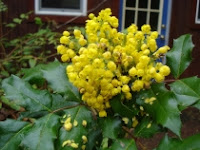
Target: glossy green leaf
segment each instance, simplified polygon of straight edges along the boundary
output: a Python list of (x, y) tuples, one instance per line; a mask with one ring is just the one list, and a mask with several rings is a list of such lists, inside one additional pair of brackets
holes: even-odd
[(50, 108), (51, 101), (51, 97), (50, 96), (46, 90), (38, 90), (34, 89), (27, 83), (23, 81), (23, 80), (16, 76), (12, 75), (11, 77), (4, 80), (3, 79), (2, 86), (5, 92), (6, 98), (10, 99), (11, 101), (15, 101), (15, 103), (24, 107), (28, 110), (30, 111), (34, 111), (45, 110), (50, 112), (52, 111)]
[[(164, 84), (153, 84), (151, 87), (151, 89), (142, 91), (138, 94), (137, 102), (139, 105), (143, 105), (145, 112), (149, 113), (153, 118), (153, 119), (156, 123), (160, 124), (165, 127), (169, 128), (169, 129), (179, 136), (180, 136), (181, 121), (180, 120), (180, 112), (178, 108), (178, 104), (173, 93), (167, 90), (164, 86)], [(150, 97), (155, 97), (156, 99), (152, 105), (144, 103), (145, 99), (148, 98), (152, 98)]]
[(114, 141), (114, 142), (109, 149), (110, 150), (137, 150), (137, 148), (134, 140), (132, 139), (118, 139)]
[(68, 79), (66, 73), (66, 65), (64, 65), (57, 61), (54, 62), (49, 64), (42, 70), (44, 78), (47, 80), (51, 87), (55, 92), (61, 93), (65, 93), (67, 96), (67, 98), (76, 101), (81, 101), (80, 96), (78, 89), (71, 84)]
[(200, 80), (199, 78), (195, 76), (196, 77), (185, 78), (187, 79), (178, 80), (176, 81), (171, 84), (170, 85), (171, 90), (176, 94), (176, 98), (179, 104), (180, 105), (185, 108), (189, 106), (194, 104), (195, 103), (200, 100)]
[(9, 102), (15, 103), (16, 105), (24, 107), (29, 115), (33, 117), (38, 114), (41, 114), (41, 112), (53, 112), (54, 110), (59, 108), (62, 107), (70, 106), (76, 104), (75, 102), (71, 102), (64, 99), (58, 94), (50, 94), (47, 90), (43, 90), (33, 89), (30, 85), (30, 84), (24, 81), (18, 77), (13, 75), (11, 77), (4, 80), (3, 79), (2, 86), (5, 92), (5, 97), (11, 101)]
[(186, 35), (182, 35), (182, 36), (175, 40), (174, 39), (173, 48), (167, 54), (167, 65), (171, 68), (171, 72), (172, 74), (175, 78), (179, 78), (179, 77), (185, 70), (190, 64), (192, 59), (191, 57), (191, 53), (194, 46), (192, 42), (192, 40), (191, 35), (187, 34)]
[(159, 132), (160, 128), (156, 123), (152, 122), (149, 118), (145, 117), (145, 119), (144, 117), (140, 123), (139, 121), (139, 123), (136, 127), (134, 131), (134, 135), (137, 137), (149, 138), (153, 136), (155, 134)]
[(124, 104), (121, 99), (121, 96), (119, 95), (117, 96), (116, 96), (113, 98), (112, 99), (110, 102), (112, 109), (114, 112), (122, 116), (123, 117), (133, 118), (138, 112), (138, 110), (137, 110), (131, 106), (133, 106), (133, 104), (129, 104), (129, 102), (126, 103), (128, 104)]
[(166, 135), (165, 136), (162, 140), (158, 147), (158, 148), (154, 149), (157, 150), (199, 150), (200, 148), (200, 134), (197, 134), (192, 136), (185, 138), (187, 139), (182, 140), (182, 141), (177, 139), (171, 138)]
[(116, 139), (119, 133), (122, 129), (121, 128), (121, 120), (118, 118), (114, 118), (106, 117), (108, 118), (104, 118), (100, 120), (100, 125), (103, 133), (103, 137), (111, 138), (112, 139)]
[(20, 111), (24, 109), (18, 105), (14, 102), (9, 100), (4, 96), (2, 96), (0, 97), (2, 102), (10, 107), (15, 110)]
[(193, 106), (200, 110), (200, 101), (195, 104)]
[(94, 129), (93, 127), (91, 131), (89, 131), (88, 136), (88, 141), (86, 145), (87, 149), (88, 150), (93, 150), (96, 148), (94, 147), (99, 147), (100, 145), (99, 141), (101, 141), (102, 137), (102, 132), (100, 128), (96, 127)]
[(54, 145), (54, 143), (57, 137), (58, 130), (60, 126), (60, 123), (59, 116), (53, 114), (49, 114), (35, 121), (33, 127), (28, 130), (24, 137), (24, 138), (21, 143), (21, 146), (25, 147), (26, 149), (33, 150), (55, 150)]
[(27, 81), (32, 84), (42, 85), (45, 81), (44, 77), (43, 79), (43, 74), (41, 70), (43, 70), (41, 69), (45, 67), (45, 66), (44, 64), (40, 64), (32, 68), (26, 69), (22, 69), (22, 71), (24, 75), (22, 78), (24, 81)]
[(20, 121), (8, 119), (4, 121), (1, 121), (0, 124), (0, 150), (18, 150), (20, 149), (20, 145), (21, 141), (24, 137), (24, 134), (30, 129), (31, 125), (27, 122)]
[[(68, 145), (62, 146), (63, 142), (67, 140), (74, 140), (74, 142), (79, 144), (79, 150), (83, 144), (82, 137), (84, 134), (87, 138), (88, 136), (88, 130), (92, 127), (90, 127), (92, 123), (92, 115), (90, 110), (89, 110), (84, 106), (79, 106), (77, 107), (76, 107), (64, 110), (66, 117), (67, 118), (63, 118), (63, 122), (64, 121), (68, 118), (67, 117), (71, 117), (71, 123), (74, 124), (77, 120), (77, 126), (73, 126), (71, 130), (69, 131), (65, 130), (65, 128), (64, 127), (60, 128), (59, 135), (59, 140), (55, 143), (57, 143), (57, 149), (62, 150), (74, 150)], [(82, 123), (84, 119), (87, 123), (87, 126), (83, 126)]]

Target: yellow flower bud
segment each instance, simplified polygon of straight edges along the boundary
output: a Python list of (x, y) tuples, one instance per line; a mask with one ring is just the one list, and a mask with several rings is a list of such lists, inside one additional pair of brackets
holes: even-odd
[(79, 123), (75, 120), (74, 119), (73, 125), (75, 128), (78, 124)]
[(113, 61), (109, 61), (107, 65), (108, 69), (112, 71), (116, 70), (116, 65)]
[(70, 147), (71, 146), (73, 148), (77, 149), (78, 147), (78, 143), (71, 143)]
[(66, 123), (65, 122), (64, 127), (67, 131), (70, 131), (72, 128), (72, 123), (68, 122), (70, 123)]
[(87, 126), (87, 122), (88, 121), (84, 120), (83, 119), (82, 124), (85, 128)]
[(155, 81), (159, 83), (163, 82), (164, 80), (164, 76), (162, 74), (158, 73), (157, 72), (154, 76)]
[(134, 67), (132, 67), (129, 71), (129, 75), (133, 77), (136, 75), (137, 75), (137, 69)]
[(122, 119), (126, 125), (127, 123), (128, 125), (129, 119), (127, 117), (123, 117)]
[(81, 31), (77, 29), (75, 29), (73, 33), (74, 33), (75, 37), (80, 37), (81, 35)]
[(107, 114), (105, 110), (103, 110), (99, 112), (99, 117), (107, 117)]
[(126, 93), (131, 91), (130, 90), (130, 89), (128, 85), (123, 85), (122, 90), (122, 92)]
[(63, 36), (60, 38), (60, 43), (63, 44), (68, 44), (70, 40), (69, 41), (69, 37)]
[(88, 140), (86, 136), (84, 135), (83, 134), (82, 139), (84, 144), (86, 144)]
[(164, 76), (166, 76), (170, 74), (170, 68), (167, 66), (166, 65), (162, 66), (159, 70), (159, 73), (163, 75)]
[(71, 34), (67, 31), (64, 31), (63, 34), (65, 36), (69, 36)]

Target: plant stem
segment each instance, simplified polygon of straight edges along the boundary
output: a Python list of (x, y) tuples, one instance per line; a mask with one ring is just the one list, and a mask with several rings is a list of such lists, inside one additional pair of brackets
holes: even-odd
[(164, 81), (166, 83), (173, 82), (177, 81), (174, 79), (168, 79)]
[(80, 105), (83, 105), (81, 104), (75, 104), (77, 105), (67, 106), (63, 107), (53, 111), (52, 113), (55, 113), (63, 110), (72, 108), (76, 107)]
[(143, 150), (147, 150), (147, 148), (143, 145), (142, 144), (139, 140), (138, 142), (138, 138), (134, 137), (134, 135), (133, 135), (131, 130), (130, 132), (130, 129), (124, 126), (122, 126), (122, 129), (127, 133), (128, 133), (131, 138), (134, 139), (135, 142), (139, 144), (139, 145), (142, 149)]

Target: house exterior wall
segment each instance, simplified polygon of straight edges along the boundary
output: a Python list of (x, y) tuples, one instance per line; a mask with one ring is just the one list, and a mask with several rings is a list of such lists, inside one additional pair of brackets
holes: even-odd
[[(19, 17), (21, 13), (26, 13), (30, 11), (33, 11), (32, 15), (30, 15), (30, 18), (21, 25), (15, 29), (11, 34), (10, 32), (10, 37), (17, 37), (29, 32), (34, 32), (37, 30), (37, 26), (34, 23), (34, 18), (36, 17), (40, 17), (44, 22), (50, 20), (54, 20), (59, 24), (63, 24), (74, 18), (75, 18), (75, 16), (64, 16), (44, 15), (35, 15), (34, 12), (34, 0), (4, 0), (4, 3), (8, 6), (8, 10), (5, 12), (1, 14), (3, 22), (8, 22), (6, 23), (12, 22), (12, 18)], [(111, 8), (112, 10), (113, 15), (117, 16), (118, 18), (119, 12), (119, 0), (88, 0), (87, 5), (88, 10), (88, 14), (91, 12), (97, 15), (100, 10), (106, 8)], [(79, 16), (81, 17), (76, 17), (77, 18), (72, 21), (71, 21), (62, 28), (57, 29), (56, 31), (63, 31), (67, 26), (78, 25), (76, 26), (81, 26), (85, 25), (85, 21), (89, 18), (86, 16)], [(6, 32), (10, 29), (6, 28), (3, 28), (3, 33), (0, 33), (1, 34), (7, 33)]]
[[(169, 45), (172, 46), (173, 40), (177, 38), (181, 35), (188, 33), (192, 34), (193, 41), (195, 45), (195, 47), (192, 54), (193, 60), (191, 65), (184, 74), (183, 77), (196, 75), (200, 76), (200, 68), (199, 70), (200, 62), (199, 60), (200, 56), (200, 24), (194, 24), (194, 20), (196, 9), (196, 4), (197, 0), (172, 0), (172, 6), (171, 19), (169, 39)], [(34, 10), (34, 0), (3, 0), (8, 7), (8, 11), (1, 14), (2, 20), (4, 22), (11, 22), (13, 18), (18, 17), (21, 13), (25, 13)], [(88, 10), (90, 10), (97, 15), (100, 10), (108, 7), (112, 9), (113, 15), (119, 17), (120, 0), (88, 0)], [(21, 25), (11, 32), (8, 33), (10, 38), (18, 37), (30, 32), (35, 32), (39, 28), (35, 25), (33, 20), (35, 16), (33, 12), (30, 19), (26, 21)], [(46, 16), (38, 15), (44, 21), (54, 19), (58, 24), (62, 24), (73, 18), (68, 16)], [(62, 31), (68, 26), (73, 25), (77, 25), (84, 26), (87, 17), (79, 17), (65, 26), (55, 31)], [(10, 29), (4, 27), (0, 34), (2, 35), (8, 32)], [(94, 8), (97, 9), (92, 10)]]
[(196, 75), (200, 76), (200, 68), (199, 70), (200, 64), (200, 24), (195, 24), (195, 19), (194, 21), (196, 10), (196, 4), (197, 0), (173, 0), (172, 3), (171, 23), (170, 28), (169, 44), (171, 47), (173, 43), (173, 39), (175, 39), (184, 34), (186, 34), (188, 33), (192, 35), (192, 39), (195, 46), (193, 50), (192, 55), (193, 60), (191, 64), (187, 70), (186, 70), (182, 76), (183, 77), (196, 76)]

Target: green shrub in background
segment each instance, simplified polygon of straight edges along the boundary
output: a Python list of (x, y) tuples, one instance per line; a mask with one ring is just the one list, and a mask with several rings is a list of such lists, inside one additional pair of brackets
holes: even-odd
[[(33, 12), (29, 12), (27, 13), (20, 14), (19, 18), (13, 18), (13, 21), (10, 23), (0, 22), (2, 29), (3, 27), (8, 29), (8, 33), (3, 33), (0, 38), (1, 57), (0, 62), (0, 78), (2, 79), (11, 75), (12, 74), (16, 74), (20, 76), (22, 74), (21, 69), (21, 68), (34, 67), (36, 64), (41, 63), (45, 63), (50, 59), (56, 55), (56, 51), (52, 51), (58, 43), (58, 37), (61, 35), (57, 32), (53, 32), (53, 22), (50, 22), (46, 24), (42, 22), (40, 18), (36, 17), (35, 22), (38, 26), (38, 30), (34, 33), (27, 33), (23, 36), (12, 39), (8, 39), (9, 33), (13, 31), (16, 27), (22, 25), (24, 20), (25, 22), (29, 17), (29, 15)], [(1, 3), (1, 9), (0, 7), (1, 12), (7, 10), (7, 8), (5, 4), (4, 6), (2, 0)]]
[[(170, 67), (174, 81), (169, 83), (165, 82), (157, 83), (152, 81), (151, 86), (142, 90), (131, 92), (132, 96), (130, 100), (126, 100), (122, 92), (118, 94), (110, 99), (110, 108), (106, 108), (106, 115), (97, 115), (98, 109), (92, 107), (87, 103), (82, 100), (81, 88), (76, 88), (71, 82), (66, 74), (66, 67), (71, 65), (71, 63), (61, 63), (57, 60), (50, 63), (37, 65), (29, 69), (25, 69), (22, 78), (13, 75), (7, 78), (2, 81), (2, 86), (5, 95), (1, 97), (2, 101), (10, 106), (14, 109), (20, 111), (20, 117), (16, 120), (10, 119), (0, 122), (0, 150), (16, 150), (20, 149), (41, 150), (70, 150), (74, 149), (87, 150), (137, 150), (136, 142), (138, 138), (150, 138), (158, 132), (165, 132), (170, 129), (178, 138), (171, 138), (166, 134), (156, 149), (159, 150), (181, 150), (200, 149), (200, 134), (193, 135), (185, 139), (181, 139), (181, 125), (180, 112), (190, 106), (200, 109), (199, 105), (200, 101), (200, 80), (197, 76), (183, 79), (179, 79), (180, 76), (190, 64), (191, 60), (191, 53), (194, 46), (191, 39), (191, 35), (187, 34), (175, 40), (173, 47), (166, 55), (167, 61), (166, 65)], [(83, 47), (88, 48), (84, 40), (90, 37), (79, 36), (80, 31), (75, 30), (75, 37), (77, 34), (79, 38), (72, 38), (67, 31), (63, 33), (78, 45), (74, 47), (83, 51), (76, 51), (77, 56), (84, 52)], [(96, 43), (92, 43), (92, 47), (96, 44), (100, 47), (102, 51), (110, 51), (101, 42), (106, 40), (103, 40)], [(146, 103), (144, 99), (154, 97), (153, 103)], [(68, 38), (63, 37), (61, 41), (63, 45), (69, 42)], [(72, 51), (65, 48), (64, 52), (58, 51), (63, 55)], [(72, 57), (72, 61), (78, 62), (77, 57), (70, 53)], [(61, 60), (70, 61), (70, 59), (67, 55)], [(133, 118), (137, 118), (137, 125), (135, 121)], [(121, 46), (126, 42), (122, 41)], [(154, 58), (153, 54), (149, 56)], [(166, 88), (167, 84), (170, 88)], [(116, 27), (115, 23), (113, 26)]]

